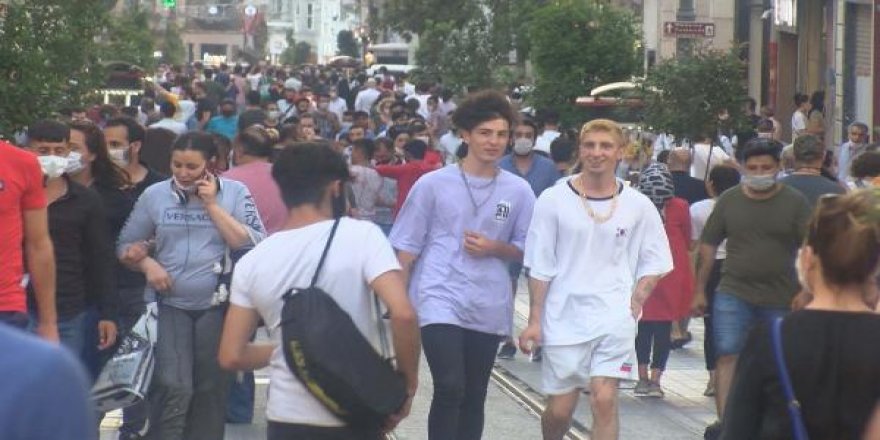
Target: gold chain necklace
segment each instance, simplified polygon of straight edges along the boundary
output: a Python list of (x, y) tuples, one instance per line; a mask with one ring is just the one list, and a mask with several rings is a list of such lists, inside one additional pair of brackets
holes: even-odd
[(617, 185), (615, 185), (615, 189), (611, 198), (611, 205), (609, 211), (605, 214), (599, 214), (594, 210), (588, 201), (588, 196), (584, 193), (578, 193), (579, 196), (588, 216), (597, 224), (601, 224), (606, 222), (612, 218), (618, 205), (618, 199), (619, 191)]

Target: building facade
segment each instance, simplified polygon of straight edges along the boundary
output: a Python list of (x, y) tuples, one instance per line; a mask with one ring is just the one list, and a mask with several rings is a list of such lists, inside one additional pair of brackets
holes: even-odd
[[(688, 37), (693, 46), (719, 50), (727, 50), (734, 44), (735, 0), (643, 0), (642, 24), (644, 36), (645, 64), (648, 68), (661, 60), (675, 57), (677, 52), (677, 41), (679, 37)], [(681, 14), (683, 5), (692, 7), (692, 25), (686, 25)]]
[(340, 31), (347, 30), (356, 31), (361, 25), (361, 2), (357, 0), (269, 0), (267, 6), (267, 22), (269, 30), (269, 51), (273, 58), (281, 54), (287, 46), (287, 34), (291, 33), (295, 43), (306, 42), (312, 47), (313, 62), (322, 64), (337, 54), (337, 37)]

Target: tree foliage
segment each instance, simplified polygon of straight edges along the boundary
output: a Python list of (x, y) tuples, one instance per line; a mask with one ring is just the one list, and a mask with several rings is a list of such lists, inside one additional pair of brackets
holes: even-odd
[(644, 118), (646, 125), (657, 131), (673, 134), (679, 139), (685, 138), (693, 140), (698, 136), (715, 134), (719, 128), (718, 115), (726, 110), (731, 117), (724, 123), (734, 130), (743, 127), (747, 122), (744, 112), (740, 111), (748, 95), (745, 64), (734, 49), (728, 52), (718, 51), (700, 51), (687, 58), (666, 60), (652, 67), (641, 86), (646, 105)]
[(101, 40), (101, 60), (123, 61), (139, 66), (147, 71), (151, 71), (155, 65), (153, 37), (149, 25), (149, 18), (146, 10), (129, 10), (125, 14), (107, 21), (105, 32)]
[(177, 65), (183, 64), (186, 59), (186, 50), (178, 26), (174, 20), (169, 20), (162, 41), (161, 49), (163, 54), (163, 58), (166, 63)]
[(290, 65), (296, 64), (295, 54), (296, 52), (296, 42), (292, 30), (288, 30), (286, 34), (286, 46), (279, 57), (280, 63)]
[(293, 64), (305, 64), (310, 62), (312, 53), (310, 44), (306, 42), (300, 42), (296, 43), (294, 52), (293, 57)]
[(380, 21), (380, 26), (385, 27), (402, 34), (407, 37), (413, 34), (420, 35), (431, 27), (431, 23), (449, 23), (457, 28), (461, 28), (473, 18), (474, 7), (478, 2), (471, 0), (386, 0)]
[(350, 30), (341, 30), (337, 36), (337, 54), (358, 58), (360, 57), (360, 50), (359, 45), (352, 31)]
[(536, 75), (535, 89), (530, 99), (537, 108), (554, 108), (558, 110), (564, 122), (571, 124), (579, 123), (584, 117), (583, 112), (574, 107), (576, 97), (587, 95), (592, 88), (609, 82), (629, 80), (637, 71), (640, 65), (637, 53), (637, 43), (640, 35), (635, 21), (631, 13), (609, 5), (596, 4), (574, 0), (561, 0), (540, 7), (531, 15), (530, 38), (531, 46), (530, 55)]
[(0, 22), (0, 94), (0, 132), (8, 137), (36, 119), (47, 117), (64, 106), (81, 104), (87, 95), (93, 92), (103, 80), (103, 74), (97, 61), (99, 53), (96, 40), (106, 22), (104, 2), (100, 0), (60, 1), (55, 0), (32, 0), (25, 2), (14, 2), (7, 4), (6, 16)]

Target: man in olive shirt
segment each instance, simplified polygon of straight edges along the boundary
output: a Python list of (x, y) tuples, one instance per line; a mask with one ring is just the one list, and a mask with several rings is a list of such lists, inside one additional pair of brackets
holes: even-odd
[(846, 192), (843, 186), (822, 175), (822, 167), (826, 154), (826, 148), (817, 137), (812, 135), (802, 135), (795, 140), (792, 148), (795, 161), (795, 169), (793, 173), (780, 181), (797, 190), (807, 198), (811, 208), (815, 208), (819, 198), (824, 195), (833, 194), (842, 194)]
[(720, 414), (724, 414), (724, 404), (729, 392), (738, 354), (742, 350), (750, 327), (760, 320), (771, 320), (788, 312), (793, 298), (799, 290), (794, 264), (796, 253), (804, 237), (811, 210), (805, 197), (795, 190), (775, 180), (780, 168), (781, 143), (768, 139), (753, 139), (743, 148), (743, 173), (742, 184), (727, 191), (719, 198), (702, 234), (697, 267), (697, 279), (694, 308), (697, 314), (704, 314), (706, 306), (705, 290), (718, 245), (727, 239), (727, 257), (722, 268), (722, 277), (716, 294), (712, 311), (718, 360), (717, 367), (716, 403)]

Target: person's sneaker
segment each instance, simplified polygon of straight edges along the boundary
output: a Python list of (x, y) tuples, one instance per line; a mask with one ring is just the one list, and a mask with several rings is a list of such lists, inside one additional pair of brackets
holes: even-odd
[(650, 383), (648, 390), (645, 397), (660, 398), (664, 398), (665, 394), (661, 387), (659, 383)]
[(651, 388), (651, 382), (646, 379), (640, 379), (633, 390), (634, 395), (639, 396), (646, 396)]
[(517, 351), (516, 346), (512, 343), (507, 342), (503, 344), (497, 355), (497, 359), (502, 359), (509, 360), (514, 358)]
[(716, 392), (715, 383), (710, 381), (707, 385), (707, 386), (703, 394), (703, 395), (707, 397), (711, 397), (715, 396)]
[(533, 350), (530, 359), (531, 362), (541, 362), (542, 360), (542, 347), (538, 347)]

